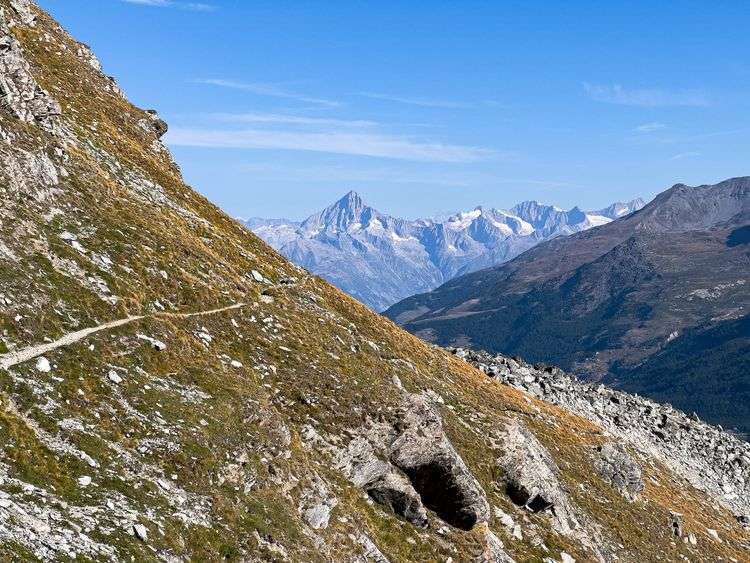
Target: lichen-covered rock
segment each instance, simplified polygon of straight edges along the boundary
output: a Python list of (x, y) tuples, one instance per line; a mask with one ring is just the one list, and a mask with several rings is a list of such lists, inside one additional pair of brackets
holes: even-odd
[(401, 517), (418, 527), (426, 527), (428, 523), (426, 511), (419, 495), (406, 477), (394, 471), (385, 471), (363, 487), (370, 497), (381, 505), (388, 508)]
[(597, 447), (594, 465), (601, 477), (627, 498), (631, 500), (636, 500), (642, 492), (644, 488), (640, 466), (621, 446), (608, 443)]
[(32, 9), (30, 0), (10, 0), (10, 4), (11, 6), (18, 16), (23, 25), (34, 26), (36, 22), (36, 16)]
[(504, 446), (506, 450), (498, 462), (503, 470), (503, 478), (507, 493), (513, 503), (532, 512), (548, 512), (552, 514), (557, 528), (561, 533), (568, 533), (579, 527), (573, 506), (559, 479), (560, 471), (546, 450), (526, 428), (517, 423), (511, 423), (506, 429)]
[(483, 490), (445, 435), (440, 416), (424, 395), (408, 395), (400, 412), (399, 435), (390, 446), (390, 461), (407, 475), (426, 507), (434, 511), (441, 519), (458, 528), (468, 530), (489, 519), (490, 509)]
[(359, 435), (352, 440), (345, 449), (337, 449), (335, 464), (356, 485), (362, 488), (375, 501), (416, 526), (423, 527), (428, 526), (427, 507), (444, 521), (460, 529), (468, 530), (489, 519), (490, 509), (484, 492), (444, 433), (440, 416), (431, 404), (428, 396), (404, 392), (401, 406), (396, 414), (396, 421), (393, 425), (386, 423), (371, 423), (358, 431)]
[(29, 123), (35, 123), (49, 132), (57, 132), (58, 128), (57, 118), (61, 112), (60, 106), (46, 91), (41, 88), (33, 76), (28, 63), (24, 56), (19, 42), (11, 35), (6, 15), (0, 10), (0, 103), (15, 114), (20, 119)]
[(515, 563), (515, 561), (505, 550), (505, 548), (502, 542), (491, 530), (487, 530), (485, 534), (485, 547), (480, 557), (475, 560), (475, 563)]
[(611, 560), (611, 548), (601, 535), (599, 528), (573, 501), (560, 479), (561, 472), (547, 450), (531, 432), (516, 420), (507, 425), (504, 436), (505, 453), (497, 460), (502, 470), (506, 493), (515, 505), (535, 513), (546, 513), (552, 517), (552, 527), (561, 534), (574, 538), (587, 547), (598, 561)]

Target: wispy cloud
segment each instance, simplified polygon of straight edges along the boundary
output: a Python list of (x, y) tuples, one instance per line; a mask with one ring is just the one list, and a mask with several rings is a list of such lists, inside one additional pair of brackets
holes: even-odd
[(216, 6), (210, 4), (198, 2), (184, 2), (173, 0), (120, 0), (123, 2), (131, 4), (135, 4), (144, 6), (168, 8), (174, 8), (192, 11), (201, 11), (206, 12), (215, 10)]
[(690, 151), (692, 152), (686, 152), (677, 154), (671, 157), (670, 160), (679, 160), (701, 156), (701, 152)]
[(426, 168), (422, 165), (386, 166), (373, 167), (330, 164), (297, 167), (270, 162), (243, 163), (238, 168), (245, 173), (251, 173), (258, 179), (267, 180), (300, 182), (306, 184), (313, 182), (329, 184), (336, 182), (389, 184), (406, 184), (453, 187), (459, 188), (463, 187), (497, 185), (526, 185), (545, 188), (570, 187), (578, 187), (570, 183), (551, 180), (512, 178), (501, 177), (474, 169), (452, 170), (443, 169), (439, 171)]
[(291, 99), (313, 104), (331, 107), (337, 107), (343, 104), (339, 102), (310, 96), (287, 90), (275, 84), (248, 82), (242, 82), (230, 80), (213, 78), (215, 79), (204, 79), (194, 81), (197, 83), (250, 92), (257, 95), (287, 99)]
[(405, 97), (386, 94), (367, 92), (361, 92), (357, 95), (369, 98), (374, 99), (424, 107), (454, 109), (464, 109), (473, 107), (473, 104), (438, 99), (415, 97)]
[(246, 113), (214, 113), (208, 114), (208, 117), (220, 122), (240, 124), (255, 123), (282, 124), (316, 126), (327, 126), (349, 128), (368, 128), (378, 126), (377, 122), (366, 120), (348, 120), (332, 118), (314, 117), (284, 114), (253, 112)]
[(676, 90), (672, 91), (659, 89), (627, 89), (618, 84), (612, 85), (603, 85), (584, 83), (583, 86), (586, 93), (591, 99), (600, 102), (623, 105), (648, 107), (675, 106), (703, 107), (711, 105), (711, 101), (704, 92), (697, 90)]
[(232, 131), (188, 128), (174, 128), (168, 134), (167, 141), (169, 145), (218, 148), (263, 149), (308, 151), (376, 157), (417, 161), (442, 162), (473, 162), (496, 156), (506, 156), (486, 148), (419, 141), (409, 137), (395, 135), (341, 132), (310, 132), (249, 129)]
[(269, 163), (247, 163), (239, 166), (243, 172), (255, 174), (256, 178), (300, 182), (307, 184), (313, 182), (329, 184), (339, 182), (408, 184), (453, 187), (467, 187), (477, 182), (472, 174), (436, 172), (424, 169), (422, 164), (419, 170), (388, 166), (375, 168), (366, 166), (326, 165), (296, 167)]
[(634, 128), (634, 131), (640, 133), (649, 133), (665, 129), (667, 127), (665, 124), (658, 122), (649, 122), (651, 123), (646, 123), (638, 126)]

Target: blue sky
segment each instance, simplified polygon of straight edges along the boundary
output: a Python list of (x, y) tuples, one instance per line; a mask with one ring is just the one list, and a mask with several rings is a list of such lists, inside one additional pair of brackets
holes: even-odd
[(384, 213), (413, 217), (485, 205), (505, 208), (525, 199), (591, 209), (638, 196), (649, 197), (675, 183), (699, 184), (750, 173), (750, 38), (746, 33), (750, 4), (742, 2), (477, 2), (402, 2), (201, 0), (39, 0), (76, 38), (89, 44), (136, 105), (158, 109), (171, 126), (166, 139), (190, 184), (233, 215), (300, 218), (326, 205), (353, 188)]

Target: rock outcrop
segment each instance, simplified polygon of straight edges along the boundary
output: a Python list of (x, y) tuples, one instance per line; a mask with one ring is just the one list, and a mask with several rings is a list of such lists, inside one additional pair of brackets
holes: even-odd
[(622, 446), (608, 443), (597, 447), (595, 457), (595, 466), (600, 476), (630, 500), (637, 500), (644, 487), (641, 470), (637, 462), (627, 452)]
[[(612, 389), (600, 384), (583, 382), (557, 368), (543, 365), (534, 366), (517, 359), (454, 347), (453, 353), (472, 364), (498, 382), (523, 390), (531, 395), (562, 407), (599, 425), (646, 457), (655, 456), (698, 488), (705, 491), (738, 515), (750, 515), (750, 444), (719, 428), (700, 421), (697, 416), (684, 413), (666, 404), (660, 404), (645, 398)], [(610, 446), (604, 446), (602, 451), (595, 453), (596, 467), (617, 488), (630, 495), (638, 494), (641, 488), (635, 461), (630, 461)]]
[[(37, 82), (32, 73), (28, 62), (24, 57), (19, 41), (10, 33), (9, 22), (4, 13), (0, 13), (0, 102), (14, 113), (21, 120), (28, 123), (36, 123), (49, 132), (57, 132), (58, 123), (57, 119), (61, 112), (60, 104), (50, 96)], [(29, 19), (28, 13), (24, 9), (24, 4), (18, 0), (16, 3), (19, 16), (25, 21)]]
[(569, 495), (563, 488), (559, 480), (560, 471), (546, 450), (529, 431), (517, 423), (513, 423), (506, 429), (504, 445), (505, 454), (497, 461), (503, 471), (503, 479), (507, 493), (514, 504), (535, 513), (549, 512), (553, 517), (556, 528), (563, 534), (568, 534), (581, 526), (575, 515), (576, 510), (569, 499)]
[(441, 417), (426, 395), (404, 393), (402, 404), (394, 415), (394, 424), (371, 423), (356, 432), (357, 436), (343, 449), (328, 445), (336, 458), (335, 464), (358, 486), (362, 488), (375, 501), (416, 526), (423, 527), (428, 525), (427, 508), (445, 522), (459, 529), (469, 530), (489, 519), (490, 509), (484, 492), (444, 433)]
[(445, 435), (440, 417), (426, 397), (419, 395), (408, 395), (401, 411), (397, 428), (399, 435), (390, 445), (389, 456), (392, 463), (406, 474), (426, 507), (432, 510), (442, 519), (453, 526), (467, 530), (489, 519), (490, 510), (484, 493), (478, 483)]

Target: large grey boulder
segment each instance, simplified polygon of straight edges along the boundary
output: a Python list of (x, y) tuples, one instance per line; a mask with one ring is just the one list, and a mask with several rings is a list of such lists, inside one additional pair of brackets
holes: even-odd
[(440, 415), (427, 395), (403, 393), (403, 403), (390, 421), (371, 422), (354, 432), (355, 436), (345, 448), (335, 447), (334, 465), (348, 477), (351, 482), (366, 492), (375, 502), (416, 526), (425, 528), (428, 524), (427, 508), (431, 510), (447, 524), (468, 531), (478, 524), (489, 521), (490, 508), (483, 490), (452, 445), (444, 432)]
[(642, 492), (644, 488), (640, 466), (621, 446), (608, 443), (596, 447), (596, 457), (594, 465), (599, 475), (625, 497), (632, 501), (637, 499)]
[(366, 433), (370, 439), (359, 437), (353, 439), (345, 449), (338, 452), (335, 463), (356, 486), (360, 487), (376, 502), (416, 526), (425, 527), (428, 522), (427, 513), (419, 495), (408, 479), (391, 464), (379, 458), (372, 441), (383, 446), (387, 442), (386, 435), (391, 429), (376, 424), (369, 427)]
[(559, 479), (560, 471), (546, 450), (529, 430), (514, 421), (508, 425), (505, 435), (505, 453), (498, 461), (504, 473), (503, 478), (507, 494), (515, 504), (532, 512), (548, 512), (553, 515), (555, 526), (561, 533), (569, 533), (579, 526), (571, 503)]
[(399, 421), (397, 427), (398, 437), (391, 443), (389, 460), (406, 474), (426, 507), (432, 510), (444, 521), (455, 527), (466, 530), (472, 529), (476, 524), (489, 521), (490, 508), (483, 490), (454, 448), (444, 433), (440, 416), (431, 404), (428, 398), (422, 395), (408, 395), (399, 413)]
[(365, 490), (371, 498), (383, 506), (388, 508), (396, 514), (418, 527), (425, 527), (429, 524), (426, 511), (419, 495), (406, 477), (394, 471), (390, 471), (382, 474), (364, 486)]

